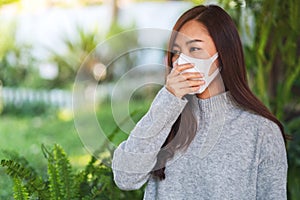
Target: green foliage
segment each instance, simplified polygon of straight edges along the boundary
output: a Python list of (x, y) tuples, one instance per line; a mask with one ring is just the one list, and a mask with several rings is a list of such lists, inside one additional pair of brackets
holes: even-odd
[[(225, 0), (220, 0), (224, 7), (232, 16), (240, 30), (245, 30), (252, 41), (243, 41), (246, 54), (246, 59), (248, 70), (249, 78), (252, 89), (256, 94), (276, 115), (281, 121), (290, 118), (289, 113), (295, 103), (299, 101), (299, 93), (294, 96), (294, 92), (299, 86), (295, 85), (300, 76), (300, 56), (299, 52), (300, 36), (300, 24), (294, 19), (299, 19), (300, 15), (300, 4), (293, 0), (282, 1), (276, 0), (249, 0), (243, 1), (237, 0), (233, 1)], [(253, 19), (250, 25), (246, 22), (247, 17)]]
[[(299, 135), (294, 136), (294, 140), (290, 146), (289, 149), (289, 169), (288, 184), (288, 188), (289, 194), (288, 192), (289, 199), (294, 199), (296, 200), (300, 195), (300, 189), (299, 191), (300, 185), (300, 178), (299, 180), (300, 174), (300, 170), (299, 155), (300, 157), (299, 144), (300, 140)], [(298, 143), (295, 142), (297, 141)]]
[(300, 117), (298, 117), (294, 119), (288, 124), (286, 128), (287, 128), (289, 132), (293, 133), (293, 140), (289, 142), (288, 149), (288, 160), (289, 170), (288, 183), (289, 199), (297, 199), (300, 195), (300, 189), (299, 191), (300, 185), (300, 145), (299, 147), (300, 141), (300, 127), (299, 129), (300, 121)]
[(33, 103), (26, 101), (22, 103), (17, 105), (13, 104), (6, 104), (3, 108), (2, 112), (0, 112), (3, 115), (7, 115), (24, 116), (32, 117), (37, 116), (43, 115), (52, 111), (52, 110), (56, 110), (53, 108), (51, 111), (51, 108), (49, 106), (42, 102), (37, 102)]
[(192, 4), (198, 5), (202, 4), (206, 1), (204, 0), (190, 0), (194, 3)]
[[(288, 195), (289, 199), (298, 199), (300, 195), (299, 191), (300, 185), (300, 155), (299, 151), (300, 147), (299, 137), (300, 121), (300, 111), (299, 107), (300, 97), (300, 86), (299, 82), (300, 78), (300, 53), (299, 49), (300, 43), (300, 24), (298, 19), (300, 18), (300, 4), (295, 0), (288, 0), (284, 1), (274, 0), (246, 0), (244, 4), (239, 0), (219, 0), (226, 6), (224, 6), (232, 15), (240, 30), (245, 30), (252, 41), (243, 41), (246, 54), (246, 60), (248, 71), (250, 85), (255, 93), (272, 111), (285, 126), (286, 132), (293, 136), (293, 140), (288, 142), (287, 146), (289, 167), (288, 176)], [(247, 24), (243, 14), (253, 19), (251, 24)]]
[(248, 0), (247, 3), (252, 10), (255, 18), (256, 32), (252, 48), (249, 48), (248, 53), (251, 54), (254, 62), (249, 70), (252, 75), (253, 89), (257, 94), (273, 111), (280, 120), (284, 120), (293, 116), (289, 116), (289, 114), (296, 102), (299, 102), (299, 93), (296, 97), (294, 93), (296, 80), (300, 78), (300, 56), (299, 52), (300, 36), (300, 25), (295, 19), (300, 17), (300, 4), (293, 0), (281, 1), (276, 0), (276, 1), (271, 0), (259, 1), (259, 5), (257, 1)]
[(13, 3), (18, 2), (20, 1), (18, 0), (0, 0), (0, 9), (1, 7), (1, 6)]
[[(40, 176), (38, 176), (35, 170), (31, 167), (26, 164), (22, 164), (16, 161), (12, 160), (3, 160), (5, 159), (1, 160), (1, 166), (6, 168), (6, 172), (9, 176), (13, 178), (14, 182), (14, 196), (16, 199), (22, 199), (21, 197), (30, 195), (34, 196), (38, 196), (43, 199), (48, 198), (48, 194), (44, 191), (47, 191), (47, 186)], [(16, 160), (24, 160), (24, 158), (20, 159), (20, 157)], [(18, 196), (21, 198), (16, 198)], [(24, 163), (28, 163), (27, 161)]]
[[(48, 49), (50, 56), (44, 61), (39, 60), (32, 55), (33, 46), (28, 44), (18, 43), (16, 39), (17, 22), (0, 21), (0, 30), (1, 34), (0, 43), (0, 81), (6, 86), (15, 87), (20, 86), (24, 87), (49, 89), (58, 88), (72, 88), (76, 75), (80, 67), (82, 67), (82, 72), (91, 80), (99, 81), (94, 73), (95, 66), (105, 63), (108, 59), (118, 55), (118, 49), (123, 49), (130, 45), (134, 46), (137, 42), (137, 35), (132, 35), (125, 40), (122, 38), (108, 44), (112, 46), (109, 47), (109, 55), (99, 55), (99, 52), (93, 52), (97, 45), (104, 40), (110, 37), (135, 27), (133, 25), (129, 27), (124, 27), (117, 23), (117, 18), (112, 24), (108, 33), (104, 36), (97, 26), (93, 30), (88, 30), (82, 26), (78, 25), (76, 27), (74, 37), (64, 34), (62, 36), (61, 41), (65, 47), (64, 52), (58, 52), (52, 49)], [(50, 65), (53, 67), (57, 67), (58, 72), (56, 77), (52, 80), (47, 80), (41, 77), (40, 74), (41, 64)], [(111, 81), (114, 77), (114, 68), (112, 65), (107, 73), (106, 81)], [(131, 61), (128, 57), (125, 63), (121, 65), (125, 66), (132, 66)]]
[[(0, 159), (13, 160), (19, 163), (23, 166), (29, 165), (35, 169), (36, 173), (43, 177), (46, 177), (47, 169), (47, 160), (43, 158), (43, 154), (40, 153), (39, 143), (45, 143), (50, 144), (59, 143), (67, 149), (70, 155), (70, 159), (73, 164), (75, 169), (81, 168), (88, 158), (85, 151), (82, 147), (82, 144), (79, 139), (74, 126), (73, 121), (63, 121), (59, 120), (56, 112), (48, 112), (44, 114), (32, 116), (30, 115), (23, 115), (13, 114), (1, 115), (0, 125), (1, 135), (0, 145), (1, 149), (8, 149), (5, 151), (0, 151)], [(4, 168), (0, 168), (0, 199), (10, 199), (12, 196), (12, 181), (5, 175)], [(27, 158), (26, 160), (18, 157), (15, 152), (20, 152)], [(9, 150), (15, 151), (13, 153)]]
[(14, 182), (14, 186), (13, 191), (14, 189), (14, 199), (25, 200), (29, 199), (29, 194), (27, 190), (24, 186), (19, 178), (13, 178)]
[[(76, 32), (77, 34), (74, 39), (66, 36), (62, 37), (62, 43), (66, 46), (66, 51), (63, 53), (59, 53), (53, 50), (49, 50), (51, 54), (48, 62), (53, 63), (58, 66), (59, 72), (57, 77), (51, 82), (49, 84), (53, 88), (69, 88), (73, 85), (74, 78), (79, 69), (81, 70), (85, 77), (89, 77), (89, 80), (99, 81), (95, 78), (94, 69), (97, 64), (101, 64), (111, 62), (111, 58), (118, 56), (119, 49), (123, 49), (130, 45), (136, 44), (136, 37), (137, 36), (133, 35), (125, 40), (122, 38), (115, 37), (113, 41), (108, 42), (102, 40), (109, 38), (129, 29), (119, 25), (118, 23), (112, 23), (108, 33), (104, 36), (100, 34), (100, 32), (97, 27), (92, 30), (86, 30), (82, 27), (78, 25), (76, 28)], [(109, 66), (109, 67), (105, 81), (110, 81), (113, 79), (114, 71), (113, 73), (114, 66)], [(107, 48), (104, 52), (96, 46), (100, 43), (100, 47)], [(127, 63), (122, 66), (132, 66), (129, 62), (131, 61), (127, 59)], [(102, 54), (108, 50), (108, 54)]]
[[(18, 161), (4, 159), (0, 162), (2, 167), (6, 168), (6, 173), (14, 180), (14, 197), (16, 200), (20, 200), (32, 198), (41, 199), (122, 199), (141, 199), (143, 195), (143, 190), (131, 191), (122, 191), (118, 189), (113, 180), (112, 170), (102, 162), (94, 157), (91, 157), (90, 161), (83, 171), (76, 173), (74, 172), (67, 156), (62, 147), (58, 145), (54, 145), (53, 149), (50, 151), (44, 146), (42, 146), (42, 150), (48, 162), (48, 175), (43, 179), (39, 176), (37, 174), (34, 169), (30, 167), (24, 162), (24, 158), (20, 159), (20, 156), (16, 160)], [(16, 162), (22, 160), (23, 160), (23, 164)]]
[[(50, 56), (46, 62), (58, 68), (58, 75), (52, 80), (47, 80), (42, 78), (39, 73), (39, 66), (42, 62), (38, 60), (32, 54), (33, 49), (32, 45), (20, 43), (16, 42), (16, 22), (8, 21), (10, 22), (1, 21), (0, 26), (1, 37), (0, 40), (0, 79), (3, 85), (13, 87), (21, 86), (23, 87), (51, 89), (56, 88), (71, 88), (78, 69), (82, 66), (84, 74), (91, 77), (91, 80), (95, 79), (93, 70), (97, 64), (105, 62), (107, 57), (115, 56), (115, 54), (118, 48), (123, 48), (127, 46), (127, 44), (134, 44), (136, 36), (133, 35), (124, 42), (124, 40), (111, 43), (111, 55), (100, 56), (92, 53), (95, 48), (103, 39), (127, 30), (127, 28), (121, 26), (117, 23), (113, 23), (112, 27), (105, 37), (101, 35), (97, 27), (92, 30), (87, 30), (83, 27), (77, 25), (76, 30), (76, 34), (74, 38), (64, 35), (62, 37), (62, 42), (66, 49), (62, 54), (54, 50), (49, 49)], [(110, 81), (113, 74), (112, 67), (107, 77)], [(129, 63), (124, 66), (131, 66)]]
[(0, 22), (0, 30), (1, 34), (0, 41), (0, 80), (3, 85), (12, 87), (17, 86), (36, 88), (45, 86), (47, 82), (40, 78), (39, 73), (37, 66), (37, 60), (33, 57), (32, 52), (32, 45), (22, 43), (18, 43), (15, 41), (16, 37), (16, 31), (17, 25), (16, 21), (9, 20), (5, 21), (2, 19)]
[(51, 199), (75, 199), (77, 195), (75, 188), (74, 176), (73, 175), (71, 166), (67, 157), (64, 151), (60, 146), (56, 145), (55, 145), (51, 153), (43, 145), (42, 147), (44, 154), (48, 160), (49, 185), (50, 195)]
[[(129, 27), (125, 27), (119, 24), (116, 19), (111, 22), (109, 31), (105, 37), (106, 40), (97, 47), (97, 53), (101, 60), (101, 62), (105, 64), (107, 68), (107, 73), (106, 77), (105, 82), (110, 82), (114, 81), (119, 80), (122, 75), (123, 75), (136, 65), (136, 61), (137, 59), (136, 55), (130, 53), (132, 50), (138, 48), (138, 38), (137, 31), (128, 32), (128, 30), (134, 30), (136, 25), (133, 22)], [(103, 47), (106, 51), (101, 51)]]
[(16, 23), (12, 22), (9, 22), (9, 23), (3, 20), (1, 20), (0, 27), (1, 34), (0, 41), (0, 60), (1, 62), (4, 56), (9, 50), (13, 48), (14, 44), (14, 37), (16, 29)]
[[(0, 194), (0, 199), (9, 199), (12, 195), (12, 191), (13, 187), (8, 184), (10, 180), (2, 181), (8, 178), (4, 173), (9, 174), (11, 178), (18, 177), (29, 194), (30, 199), (51, 199), (50, 195), (59, 197), (61, 200), (67, 191), (72, 191), (72, 199), (142, 199), (143, 193), (143, 189), (129, 192), (119, 190), (113, 180), (113, 176), (110, 164), (112, 153), (107, 146), (102, 146), (99, 151), (94, 153), (99, 159), (90, 156), (90, 161), (82, 161), (79, 157), (86, 157), (79, 140), (76, 136), (76, 132), (71, 121), (66, 122), (60, 121), (55, 117), (55, 113), (47, 113), (47, 116), (42, 115), (34, 118), (26, 116), (20, 117), (15, 117), (12, 115), (4, 115), (0, 122), (0, 126), (2, 134), (0, 144), (1, 148), (7, 149), (13, 147), (14, 151), (7, 150), (2, 152), (2, 164), (3, 168), (0, 168), (1, 177)], [(97, 113), (99, 122), (101, 122), (110, 141), (117, 145), (129, 135), (121, 133), (117, 126), (114, 122), (110, 105), (104, 103), (101, 106), (101, 112)], [(135, 122), (145, 113), (150, 105), (150, 102), (138, 101), (133, 101), (129, 107), (131, 116)], [(72, 154), (69, 158), (60, 146), (55, 144), (51, 150), (42, 145), (42, 151), (46, 159), (42, 159), (43, 157), (34, 144), (42, 142), (49, 143), (61, 143)], [(17, 154), (16, 151), (26, 155), (27, 159)], [(69, 159), (72, 161), (70, 165)], [(88, 163), (85, 167), (84, 163)]]
[(87, 190), (89, 191), (89, 195), (84, 197), (88, 197), (88, 199), (141, 199), (143, 195), (143, 191), (142, 190), (132, 191), (122, 191), (117, 188), (113, 180), (112, 171), (110, 167), (106, 166), (103, 162), (99, 162), (95, 157), (92, 157), (90, 161), (86, 167), (84, 171), (84, 173), (80, 174), (82, 177), (79, 176), (79, 178), (85, 177), (84, 178), (85, 181), (82, 182), (81, 186), (85, 191)]
[[(50, 88), (66, 88), (71, 87), (77, 72), (83, 62), (90, 53), (97, 45), (100, 41), (100, 34), (97, 28), (91, 31), (87, 31), (81, 26), (77, 25), (76, 30), (76, 34), (75, 39), (71, 39), (71, 38), (67, 36), (63, 36), (62, 41), (66, 48), (66, 51), (63, 53), (58, 53), (54, 50), (49, 50), (51, 54), (50, 59), (49, 57), (49, 62), (53, 63), (57, 66), (59, 71), (58, 75), (50, 84)], [(93, 65), (97, 60), (96, 58), (90, 57), (88, 63), (85, 67), (87, 72), (91, 72)]]

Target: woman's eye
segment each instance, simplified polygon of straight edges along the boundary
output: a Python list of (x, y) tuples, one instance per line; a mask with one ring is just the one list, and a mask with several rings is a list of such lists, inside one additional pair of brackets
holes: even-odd
[(190, 52), (197, 51), (201, 50), (201, 48), (195, 47), (191, 47), (190, 50)]

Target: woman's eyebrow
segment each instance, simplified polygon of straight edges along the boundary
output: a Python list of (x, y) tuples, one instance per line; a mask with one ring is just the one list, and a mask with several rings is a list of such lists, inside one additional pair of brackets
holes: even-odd
[(188, 41), (187, 40), (186, 45), (188, 45), (192, 43), (198, 42), (202, 42), (204, 41), (199, 39), (196, 39)]

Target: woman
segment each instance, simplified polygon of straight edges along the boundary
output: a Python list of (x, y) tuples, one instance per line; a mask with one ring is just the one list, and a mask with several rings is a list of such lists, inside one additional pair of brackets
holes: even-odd
[(119, 188), (126, 190), (138, 189), (147, 182), (144, 198), (148, 200), (157, 199), (173, 200), (200, 199), (286, 199), (286, 185), (287, 163), (283, 129), (282, 125), (252, 93), (247, 83), (244, 59), (241, 42), (236, 28), (230, 16), (218, 6), (211, 5), (194, 7), (183, 14), (178, 20), (174, 27), (169, 44), (168, 63), (172, 68), (167, 77), (165, 85), (156, 96), (148, 112), (138, 123), (126, 141), (122, 142), (115, 151), (112, 164), (114, 179)]

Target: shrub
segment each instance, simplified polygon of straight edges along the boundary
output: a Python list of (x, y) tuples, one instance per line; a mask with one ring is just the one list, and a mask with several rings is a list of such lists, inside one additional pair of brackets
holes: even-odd
[(90, 199), (142, 199), (143, 193), (143, 189), (132, 191), (123, 191), (117, 188), (113, 180), (112, 170), (101, 161), (92, 156), (88, 164), (83, 170), (76, 173), (73, 169), (65, 152), (61, 146), (55, 145), (50, 151), (42, 144), (42, 150), (48, 162), (48, 168), (46, 177), (39, 175), (36, 170), (29, 166), (28, 161), (21, 157), (16, 157), (15, 159), (7, 160), (1, 160), (1, 166), (6, 168), (6, 173), (13, 179), (14, 187), (13, 185), (14, 196), (15, 200), (32, 199)]
[(51, 109), (54, 110), (54, 108), (49, 107), (46, 103), (40, 102), (31, 103), (31, 102), (26, 101), (18, 105), (11, 103), (4, 106), (3, 107), (2, 114), (6, 115), (25, 116), (34, 117), (32, 116), (37, 116), (45, 114), (51, 110)]

